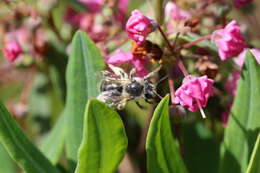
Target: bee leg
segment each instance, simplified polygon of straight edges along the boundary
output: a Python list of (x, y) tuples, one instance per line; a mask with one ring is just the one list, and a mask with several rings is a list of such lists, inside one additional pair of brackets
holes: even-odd
[(142, 105), (137, 101), (135, 101), (136, 105), (141, 109), (146, 109), (146, 107)]
[(153, 104), (156, 103), (147, 99), (145, 99), (146, 102), (150, 104)]
[(144, 79), (147, 79), (153, 76), (158, 72), (159, 72), (162, 67), (162, 65), (160, 65), (160, 66), (150, 73), (145, 76)]
[(136, 73), (136, 69), (134, 68), (130, 71), (129, 76), (129, 78), (132, 79), (134, 74)]
[(121, 100), (117, 105), (116, 107), (118, 110), (122, 110), (125, 106), (128, 100), (126, 97), (125, 99)]

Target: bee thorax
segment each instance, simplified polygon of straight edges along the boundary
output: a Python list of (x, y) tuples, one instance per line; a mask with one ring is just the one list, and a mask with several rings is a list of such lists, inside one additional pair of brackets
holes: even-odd
[(130, 83), (125, 87), (125, 90), (128, 94), (132, 96), (137, 97), (142, 95), (144, 86), (140, 83), (136, 81), (134, 81)]

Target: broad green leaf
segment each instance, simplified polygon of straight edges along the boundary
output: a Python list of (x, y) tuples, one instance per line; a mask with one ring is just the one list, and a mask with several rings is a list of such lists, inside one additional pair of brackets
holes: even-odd
[[(65, 80), (65, 69), (67, 62), (67, 58), (64, 54), (65, 49), (63, 44), (59, 44), (53, 35), (50, 47), (45, 59), (48, 63), (47, 75), (48, 77), (48, 94), (42, 92), (39, 88), (43, 88), (42, 86), (34, 87), (32, 89), (31, 96), (35, 95), (34, 97), (35, 99), (31, 101), (31, 107), (37, 108), (35, 110), (35, 114), (39, 115), (39, 105), (40, 99), (39, 101), (39, 96), (44, 95), (49, 100), (48, 104), (51, 106), (46, 109), (50, 111), (49, 117), (52, 122), (57, 122), (53, 126), (49, 133), (43, 139), (41, 142), (40, 149), (45, 155), (53, 164), (57, 164), (59, 160), (61, 154), (64, 148), (66, 127), (65, 115), (62, 112), (64, 108), (66, 91)], [(34, 92), (40, 92), (41, 92), (37, 94)]]
[(123, 157), (127, 148), (127, 138), (122, 120), (119, 116), (114, 110), (103, 103), (93, 99), (88, 102), (86, 109), (84, 120), (84, 126), (83, 139), (79, 151), (79, 161), (77, 166), (76, 173), (114, 173)]
[(11, 116), (2, 103), (0, 101), (0, 141), (9, 153), (14, 160), (18, 163), (20, 167), (24, 169), (25, 172), (32, 173), (43, 173), (50, 172), (54, 173), (58, 172), (58, 171), (42, 153), (33, 145), (22, 131), (16, 122)]
[(61, 114), (61, 116), (51, 131), (46, 137), (43, 141), (43, 142), (41, 146), (41, 150), (45, 155), (53, 164), (57, 164), (59, 160), (60, 156), (62, 152), (65, 140), (66, 130), (66, 118), (64, 114)]
[(2, 173), (15, 173), (16, 171), (14, 162), (10, 157), (7, 152), (1, 144), (0, 145), (0, 158), (1, 162), (0, 171)]
[(66, 140), (66, 149), (68, 156), (69, 160), (76, 165), (77, 159), (77, 155), (78, 149), (82, 139), (83, 127), (83, 121), (85, 106), (89, 98), (97, 97), (99, 90), (98, 84), (99, 82), (97, 73), (104, 68), (104, 63), (99, 51), (96, 46), (84, 32), (78, 31), (75, 35), (72, 42), (72, 46), (71, 55), (70, 55), (66, 73), (67, 95), (65, 109), (66, 120), (67, 124), (66, 128), (67, 132), (65, 142)]
[(222, 145), (222, 158), (220, 168), (220, 173), (231, 173), (229, 172), (243, 173), (245, 172), (248, 164), (249, 159), (253, 149), (254, 143), (260, 130), (260, 118), (259, 114), (260, 110), (260, 103), (259, 105), (260, 97), (260, 67), (256, 61), (253, 55), (248, 51), (246, 57), (246, 61), (243, 68), (240, 80), (239, 80), (237, 92), (231, 111), (227, 128), (226, 127), (224, 141)]
[(251, 157), (246, 173), (259, 173), (260, 171), (260, 132), (257, 139), (257, 142), (256, 140), (255, 144), (252, 155), (251, 156)]
[(147, 159), (148, 173), (183, 173), (187, 172), (186, 168), (180, 154), (179, 149), (177, 143), (173, 137), (170, 124), (168, 109), (169, 100), (169, 96), (166, 96), (158, 105), (155, 111), (148, 131), (146, 147), (147, 153)]

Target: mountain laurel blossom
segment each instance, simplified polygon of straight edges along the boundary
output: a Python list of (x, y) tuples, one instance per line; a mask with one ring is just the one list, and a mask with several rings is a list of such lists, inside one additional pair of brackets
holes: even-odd
[(202, 108), (206, 106), (209, 97), (212, 96), (213, 92), (213, 85), (214, 81), (206, 76), (198, 77), (186, 76), (184, 79), (184, 83), (179, 87), (175, 93), (175, 98), (174, 102), (181, 105), (185, 107), (189, 110), (193, 112), (198, 112), (196, 111), (200, 110), (203, 118), (205, 118), (205, 114), (202, 110)]
[(219, 55), (221, 60), (224, 61), (230, 58), (238, 56), (246, 47), (244, 38), (242, 34), (241, 33), (240, 28), (235, 20), (232, 20), (224, 29), (220, 29), (213, 32), (212, 37), (212, 41), (215, 42), (216, 46), (217, 46)]
[(11, 41), (7, 43), (6, 42), (4, 49), (3, 48), (3, 53), (6, 58), (9, 62), (14, 62), (22, 52), (22, 48), (21, 47), (17, 41)]
[(189, 12), (185, 11), (178, 7), (175, 3), (170, 1), (170, 2), (167, 3), (165, 9), (165, 17), (168, 18), (166, 19), (171, 18), (175, 20), (179, 20), (186, 19), (192, 16), (191, 15)]
[(157, 25), (155, 20), (149, 18), (144, 15), (139, 11), (137, 10), (133, 10), (135, 11), (132, 11), (131, 15), (126, 24), (126, 31), (129, 37), (135, 41), (136, 41), (137, 44), (140, 45), (145, 41), (148, 34), (152, 32), (156, 29)]
[(252, 2), (254, 0), (233, 0), (233, 2), (235, 6), (235, 7), (240, 8), (241, 8)]
[(108, 65), (109, 64), (116, 65), (120, 65), (124, 63), (130, 63), (135, 67), (138, 76), (142, 77), (148, 74), (149, 72), (145, 69), (145, 65), (146, 61), (135, 57), (132, 53), (121, 51), (123, 50), (118, 49), (112, 56), (107, 57), (106, 61)]

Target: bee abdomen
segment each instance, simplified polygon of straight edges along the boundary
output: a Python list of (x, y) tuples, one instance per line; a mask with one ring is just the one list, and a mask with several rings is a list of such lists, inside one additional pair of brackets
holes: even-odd
[(115, 84), (102, 84), (100, 90), (102, 91), (100, 92), (107, 91), (111, 91), (112, 90), (117, 91), (121, 93), (122, 93), (123, 89), (123, 87)]

